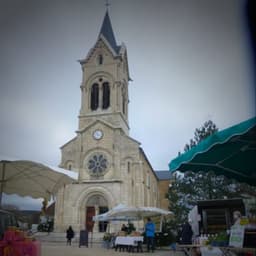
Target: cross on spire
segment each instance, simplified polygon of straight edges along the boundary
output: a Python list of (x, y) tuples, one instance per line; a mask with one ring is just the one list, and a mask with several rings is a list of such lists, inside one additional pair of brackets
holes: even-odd
[(107, 0), (105, 0), (105, 4), (107, 11), (110, 5), (109, 1)]

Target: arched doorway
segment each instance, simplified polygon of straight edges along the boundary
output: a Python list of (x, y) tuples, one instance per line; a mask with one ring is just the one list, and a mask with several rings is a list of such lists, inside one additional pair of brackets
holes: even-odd
[(97, 227), (94, 227), (93, 216), (104, 213), (108, 211), (108, 204), (106, 199), (101, 195), (94, 195), (90, 197), (86, 204), (86, 224), (85, 222), (86, 230), (89, 232), (95, 231), (98, 232), (105, 232), (107, 227), (108, 222), (100, 221)]

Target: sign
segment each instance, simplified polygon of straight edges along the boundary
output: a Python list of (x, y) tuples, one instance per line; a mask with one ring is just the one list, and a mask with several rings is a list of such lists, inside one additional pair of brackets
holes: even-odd
[(231, 228), (230, 233), (229, 246), (240, 247), (240, 248), (243, 247), (244, 235), (244, 233), (245, 227), (241, 225), (233, 225)]
[(80, 232), (79, 243), (79, 247), (83, 246), (81, 245), (88, 247), (88, 231), (86, 230), (81, 230)]

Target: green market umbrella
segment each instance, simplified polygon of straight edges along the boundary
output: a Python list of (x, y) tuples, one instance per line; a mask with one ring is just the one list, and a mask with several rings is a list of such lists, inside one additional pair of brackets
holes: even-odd
[(169, 171), (175, 171), (177, 170), (182, 172), (191, 171), (195, 172), (204, 171), (212, 171), (218, 175), (223, 175), (229, 178), (235, 179), (240, 182), (244, 182), (250, 185), (256, 186), (256, 117), (255, 117), (248, 120), (218, 132), (208, 137), (190, 150), (174, 159), (169, 164)]

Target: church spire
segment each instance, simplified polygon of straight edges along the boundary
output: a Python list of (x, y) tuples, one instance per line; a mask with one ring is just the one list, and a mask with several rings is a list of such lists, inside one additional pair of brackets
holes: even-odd
[(108, 12), (108, 10), (106, 10), (106, 12), (102, 25), (99, 35), (99, 36), (103, 35), (106, 40), (107, 40), (110, 45), (115, 51), (117, 53), (118, 53), (119, 47), (116, 42), (114, 34), (111, 23)]

